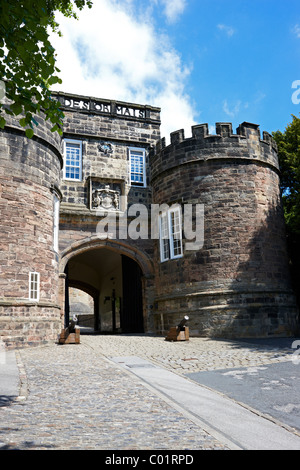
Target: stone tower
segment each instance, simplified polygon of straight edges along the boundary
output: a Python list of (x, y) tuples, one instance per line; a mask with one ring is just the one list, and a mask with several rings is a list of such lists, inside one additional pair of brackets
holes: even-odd
[(200, 204), (204, 209), (204, 242), (200, 249), (187, 251), (186, 247), (187, 241), (183, 232), (183, 255), (159, 263), (159, 245), (157, 244), (155, 271), (156, 301), (156, 329), (163, 331), (176, 324), (186, 313), (190, 318), (190, 329), (192, 334), (201, 336), (248, 337), (293, 334), (296, 324), (297, 312), (294, 296), (291, 288), (286, 249), (285, 230), (279, 190), (279, 171), (276, 144), (270, 135), (264, 132), (261, 140), (259, 126), (248, 123), (241, 124), (234, 135), (232, 131), (232, 124), (219, 122), (216, 126), (216, 135), (209, 135), (207, 124), (192, 127), (192, 137), (185, 139), (183, 130), (171, 133), (171, 144), (166, 147), (164, 138), (159, 142), (150, 162), (153, 202), (157, 204), (180, 205), (183, 219), (185, 204), (191, 204), (195, 207)]
[(48, 124), (41, 118), (37, 118), (39, 122), (35, 137), (28, 139), (16, 120), (9, 117), (5, 128), (0, 135), (0, 230), (1, 236), (0, 247), (0, 329), (1, 339), (10, 347), (32, 345), (55, 340), (61, 327), (61, 311), (59, 304), (58, 248), (57, 243), (60, 192), (59, 188), (60, 172), (62, 167), (61, 140), (57, 133), (52, 133)]

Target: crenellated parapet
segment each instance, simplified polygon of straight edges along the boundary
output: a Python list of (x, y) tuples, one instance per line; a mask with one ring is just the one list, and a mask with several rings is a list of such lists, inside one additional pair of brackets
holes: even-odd
[(178, 130), (170, 134), (170, 144), (167, 146), (165, 137), (158, 141), (151, 162), (151, 175), (153, 179), (160, 173), (176, 166), (188, 163), (196, 160), (203, 161), (214, 159), (252, 159), (259, 162), (273, 166), (278, 170), (277, 144), (270, 133), (264, 131), (261, 136), (259, 125), (246, 122), (239, 125), (234, 135), (231, 123), (216, 123), (216, 134), (210, 134), (208, 124), (201, 124), (192, 126), (192, 137), (185, 138), (184, 129)]

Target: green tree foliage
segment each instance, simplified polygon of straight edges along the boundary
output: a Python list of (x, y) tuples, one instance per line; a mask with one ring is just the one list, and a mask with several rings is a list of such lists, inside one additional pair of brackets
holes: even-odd
[(278, 152), (281, 175), (281, 187), (285, 220), (286, 222), (287, 246), (289, 254), (292, 283), (297, 299), (300, 308), (300, 286), (299, 282), (300, 276), (300, 119), (292, 115), (293, 120), (286, 128), (284, 132), (277, 131), (272, 134), (278, 146)]
[(53, 125), (51, 130), (61, 133), (60, 127), (62, 123), (63, 114), (59, 108), (59, 103), (51, 97), (50, 87), (62, 81), (56, 74), (60, 71), (56, 66), (55, 51), (49, 40), (49, 31), (53, 31), (60, 35), (59, 26), (55, 19), (55, 13), (60, 12), (67, 17), (77, 18), (75, 8), (81, 10), (87, 5), (90, 9), (92, 5), (91, 0), (0, 0), (0, 79), (5, 86), (5, 96), (10, 102), (9, 108), (1, 99), (0, 106), (0, 127), (4, 128), (6, 122), (5, 113), (18, 117), (20, 123), (26, 130), (26, 135), (31, 138), (34, 133), (34, 127), (37, 123), (34, 116), (42, 112)]
[(294, 233), (300, 235), (300, 119), (293, 115), (292, 118), (293, 118), (292, 122), (288, 124), (284, 132), (273, 132), (273, 136), (278, 146), (278, 153), (281, 172), (281, 187), (284, 211), (287, 228), (289, 233)]

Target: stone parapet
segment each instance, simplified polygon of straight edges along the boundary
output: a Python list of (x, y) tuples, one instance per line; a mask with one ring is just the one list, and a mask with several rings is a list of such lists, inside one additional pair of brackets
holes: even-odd
[(232, 123), (216, 123), (216, 135), (212, 135), (208, 133), (208, 124), (201, 124), (192, 127), (192, 138), (185, 138), (183, 129), (171, 133), (170, 137), (171, 143), (167, 147), (165, 138), (158, 141), (155, 151), (151, 159), (151, 182), (164, 172), (180, 165), (188, 164), (196, 160), (202, 161), (232, 159), (236, 160), (240, 159), (253, 160), (264, 164), (268, 164), (278, 170), (277, 146), (272, 136), (264, 131), (262, 140), (258, 125), (245, 122), (238, 127), (236, 135), (232, 133)]

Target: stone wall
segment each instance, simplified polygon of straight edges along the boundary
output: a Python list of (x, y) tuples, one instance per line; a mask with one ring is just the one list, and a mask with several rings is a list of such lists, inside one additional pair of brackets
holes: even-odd
[[(144, 276), (143, 283), (144, 324), (147, 331), (151, 328), (151, 320), (153, 301), (153, 281), (149, 279), (149, 270), (144, 268), (143, 263), (150, 265), (153, 258), (153, 243), (151, 239), (132, 239), (127, 234), (127, 229), (134, 217), (127, 214), (128, 208), (135, 204), (142, 204), (149, 209), (152, 199), (152, 191), (149, 182), (149, 154), (160, 138), (160, 109), (142, 105), (78, 96), (58, 92), (56, 96), (60, 101), (65, 116), (63, 129), (64, 138), (80, 142), (82, 147), (82, 173), (80, 181), (65, 180), (63, 170), (61, 174), (61, 185), (62, 199), (60, 213), (60, 233), (59, 242), (61, 257), (61, 270), (65, 269), (66, 263), (80, 252), (104, 248), (132, 258), (140, 265)], [(146, 184), (144, 188), (130, 184), (129, 148), (145, 149), (146, 162)], [(119, 206), (107, 209), (94, 209), (92, 202), (95, 188), (105, 189), (118, 192), (121, 197)], [(117, 242), (109, 244), (111, 236), (110, 231), (107, 240), (98, 236), (97, 227), (108, 216), (115, 218), (117, 231), (112, 238)], [(95, 266), (99, 279), (107, 270), (107, 266)], [(68, 275), (72, 281), (76, 281), (77, 272), (73, 271)], [(104, 312), (102, 296), (100, 292), (100, 311)], [(95, 279), (94, 289), (101, 290)], [(119, 231), (120, 226), (124, 231), (122, 236)], [(108, 264), (110, 257), (106, 257)]]
[(165, 148), (164, 141), (159, 142), (156, 153), (151, 160), (153, 194), (155, 203), (164, 204), (181, 203), (183, 212), (186, 203), (204, 205), (204, 246), (196, 251), (185, 250), (184, 257), (160, 263), (158, 244), (155, 258), (156, 312), (156, 329), (165, 330), (174, 325), (186, 314), (190, 317), (190, 330), (192, 335), (233, 337), (248, 336), (288, 335), (295, 331), (297, 313), (294, 296), (291, 287), (286, 248), (285, 230), (279, 190), (279, 179), (276, 147), (271, 137), (265, 132), (261, 140), (258, 126), (244, 123), (234, 136), (230, 124), (216, 124), (217, 136), (208, 135), (206, 125), (193, 127), (193, 138), (185, 139), (182, 131), (171, 134), (171, 144)]
[[(59, 196), (59, 187), (60, 173), (62, 166), (61, 141), (59, 137), (50, 132), (50, 127), (40, 118), (35, 137), (27, 139), (18, 123), (9, 117), (5, 128), (0, 134), (0, 230), (1, 234), (0, 249), (1, 262), (0, 267), (0, 332), (2, 340), (11, 346), (39, 344), (54, 339), (59, 332), (61, 325), (61, 313), (58, 297), (58, 254), (54, 249), (54, 198)], [(35, 301), (29, 300), (29, 272), (36, 272), (40, 274), (39, 299)]]
[[(72, 139), (82, 142), (82, 176), (81, 181), (69, 181), (64, 178), (61, 171), (61, 191), (63, 196), (61, 204), (60, 231), (60, 250), (64, 251), (75, 242), (96, 236), (96, 229), (101, 217), (97, 211), (91, 209), (91, 192), (93, 181), (109, 185), (114, 190), (114, 185), (118, 185), (122, 195), (125, 199), (116, 214), (117, 218), (133, 204), (139, 203), (149, 207), (152, 201), (152, 191), (149, 182), (149, 153), (155, 146), (160, 137), (160, 109), (141, 105), (105, 100), (62, 93), (56, 93), (56, 98), (60, 100), (65, 115), (64, 124), (64, 139)], [(146, 149), (146, 164), (147, 182), (146, 187), (131, 186), (129, 179), (129, 169), (128, 150), (131, 146)], [(152, 245), (151, 241), (133, 240), (129, 239), (125, 242), (139, 249), (144, 249), (150, 257)], [(104, 149), (103, 144), (110, 151)]]
[(129, 168), (128, 151), (129, 147), (146, 148), (146, 159), (147, 169), (149, 165), (149, 151), (156, 143), (160, 137), (160, 109), (141, 105), (84, 97), (62, 93), (57, 93), (56, 98), (60, 100), (65, 114), (64, 125), (64, 138), (78, 140), (82, 143), (83, 166), (82, 171), (82, 180), (78, 182), (64, 180), (62, 174), (62, 184), (61, 188), (63, 195), (62, 211), (73, 210), (73, 212), (79, 210), (85, 211), (90, 209), (90, 200), (91, 178), (112, 186), (119, 183), (122, 196), (128, 197), (128, 204), (138, 203), (147, 204), (151, 203), (151, 191), (149, 187), (149, 176), (147, 176), (147, 186), (143, 188), (131, 186), (129, 180)]

